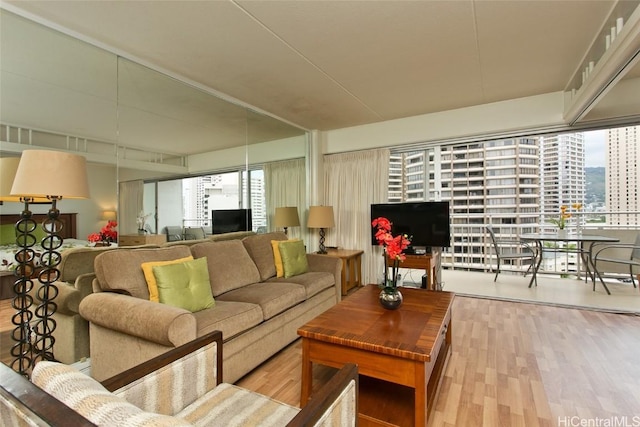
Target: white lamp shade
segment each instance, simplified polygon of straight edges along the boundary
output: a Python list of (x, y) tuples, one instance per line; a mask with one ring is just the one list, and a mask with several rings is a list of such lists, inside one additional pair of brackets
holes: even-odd
[(297, 207), (278, 207), (275, 211), (274, 227), (290, 227), (299, 226), (300, 224)]
[(307, 227), (310, 228), (331, 228), (335, 226), (333, 210), (332, 206), (310, 206)]
[(89, 193), (86, 164), (86, 160), (83, 156), (64, 152), (43, 150), (25, 150), (20, 160), (11, 191), (11, 195), (15, 196), (32, 197), (84, 198), (89, 198)]
[[(12, 196), (11, 191), (18, 166), (20, 161), (20, 157), (10, 157), (6, 158), (0, 158), (0, 201), (7, 202), (21, 202), (21, 196)], [(43, 198), (38, 198), (33, 202), (45, 202), (49, 199)]]

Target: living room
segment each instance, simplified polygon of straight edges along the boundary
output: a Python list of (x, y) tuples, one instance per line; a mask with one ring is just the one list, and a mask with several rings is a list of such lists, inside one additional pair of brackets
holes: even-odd
[[(126, 208), (118, 202), (119, 183), (137, 180), (160, 179), (228, 170), (231, 168), (249, 169), (250, 165), (304, 158), (306, 187), (302, 207), (321, 204), (334, 205), (339, 228), (332, 233), (341, 233), (339, 246), (362, 247), (362, 239), (344, 232), (357, 214), (353, 207), (346, 205), (352, 201), (336, 191), (342, 186), (327, 178), (328, 156), (344, 155), (352, 170), (366, 171), (369, 166), (354, 167), (359, 152), (411, 145), (412, 143), (471, 140), (596, 125), (597, 121), (637, 124), (637, 70), (627, 68), (611, 87), (598, 80), (607, 70), (604, 63), (596, 64), (595, 78), (589, 80), (570, 103), (570, 82), (581, 75), (590, 44), (610, 24), (608, 15), (617, 3), (603, 2), (595, 5), (561, 3), (556, 11), (539, 10), (532, 3), (519, 13), (518, 10), (490, 10), (491, 4), (460, 2), (457, 7), (465, 9), (475, 7), (478, 18), (491, 14), (504, 18), (484, 35), (487, 39), (504, 39), (504, 34), (522, 35), (522, 28), (533, 28), (525, 18), (535, 13), (557, 22), (570, 22), (582, 37), (580, 41), (566, 35), (549, 37), (538, 42), (542, 45), (558, 45), (552, 52), (546, 52), (538, 45), (497, 54), (506, 47), (501, 44), (492, 51), (496, 59), (482, 69), (475, 60), (463, 61), (466, 52), (448, 44), (455, 35), (452, 25), (436, 22), (448, 14), (444, 4), (420, 5), (419, 2), (399, 11), (384, 3), (368, 12), (374, 15), (370, 25), (391, 27), (389, 33), (403, 34), (412, 14), (434, 32), (420, 33), (423, 39), (438, 40), (438, 49), (446, 50), (440, 59), (422, 58), (424, 62), (416, 64), (409, 59), (421, 50), (416, 42), (406, 57), (391, 56), (392, 44), (379, 39), (359, 55), (338, 55), (345, 63), (339, 68), (331, 68), (330, 64), (312, 67), (317, 74), (313, 80), (301, 71), (322, 58), (303, 54), (303, 45), (289, 44), (297, 59), (294, 62), (270, 50), (275, 62), (289, 64), (290, 74), (281, 74), (263, 65), (271, 62), (260, 55), (262, 33), (252, 36), (252, 58), (262, 58), (258, 67), (263, 76), (253, 75), (240, 83), (231, 68), (218, 78), (230, 83), (228, 91), (221, 90), (217, 81), (209, 83), (201, 79), (214, 72), (184, 71), (189, 62), (185, 60), (181, 69), (154, 60), (172, 57), (171, 51), (145, 57), (147, 52), (160, 52), (158, 47), (141, 46), (138, 51), (127, 52), (120, 44), (117, 35), (134, 43), (139, 37), (124, 31), (114, 31), (104, 19), (104, 32), (111, 31), (111, 38), (100, 40), (100, 23), (92, 21), (112, 14), (126, 22), (138, 13), (150, 13), (142, 4), (103, 9), (97, 4), (83, 13), (69, 4), (54, 5), (10, 3), (2, 10), (3, 20), (8, 10), (72, 34), (84, 41), (100, 41), (102, 48), (114, 47), (120, 58), (108, 58), (95, 54), (123, 73), (108, 77), (112, 84), (102, 93), (113, 102), (99, 110), (103, 120), (95, 121), (84, 103), (42, 104), (47, 121), (39, 122), (14, 116), (5, 106), (9, 101), (3, 92), (2, 125), (86, 137), (90, 141), (71, 139), (70, 147), (90, 147), (105, 143), (86, 155), (91, 164), (89, 173), (91, 199), (87, 201), (65, 200), (59, 207), (65, 212), (78, 212), (78, 234), (80, 238), (98, 230), (103, 224), (101, 212), (118, 208), (122, 234), (135, 233), (137, 206), (128, 214)], [(156, 110), (129, 107), (138, 106), (126, 94), (148, 94), (149, 92), (127, 92), (117, 83), (124, 82), (124, 71), (132, 78), (127, 82), (140, 83), (132, 77), (136, 72), (144, 75), (141, 81), (160, 84), (153, 73), (147, 73), (134, 63), (151, 66), (207, 92), (217, 93), (218, 89), (226, 100), (256, 100), (243, 108), (234, 108), (233, 118), (240, 124), (222, 138), (177, 135), (154, 120), (152, 128), (144, 129), (145, 138), (131, 124), (135, 116), (126, 113)], [(220, 33), (201, 38), (225, 44), (222, 40), (243, 40), (243, 35), (232, 36), (224, 21), (235, 22), (237, 31), (247, 25), (244, 18), (254, 23), (284, 20), (296, 22), (298, 2), (282, 2), (292, 8), (276, 12), (256, 4), (253, 10), (241, 2), (200, 7), (219, 7), (212, 18), (210, 9), (196, 11), (193, 16), (209, 16), (197, 26), (190, 20), (192, 28), (216, 27)], [(337, 11), (325, 10), (321, 3), (310, 10), (307, 20), (297, 23), (310, 33), (304, 43), (320, 44), (336, 49), (342, 42), (328, 38), (332, 34), (331, 27), (320, 32), (319, 20), (325, 22), (359, 22), (346, 12), (363, 12), (355, 4), (334, 5)], [(367, 84), (379, 90), (356, 87), (357, 78), (348, 83), (338, 78), (343, 69), (357, 69), (359, 75), (369, 74)], [(25, 135), (22, 143), (2, 137), (1, 155), (16, 155), (24, 149)], [(159, 6), (154, 12), (159, 22), (170, 22), (168, 18), (176, 10)], [(404, 64), (393, 67), (412, 71), (400, 78), (380, 75), (391, 72), (389, 64)], [(238, 54), (192, 54), (196, 59), (210, 56), (223, 63)], [(368, 222), (368, 202), (352, 200), (359, 205), (360, 222)], [(304, 230), (309, 247), (318, 247), (317, 230)], [(615, 63), (632, 55), (609, 51), (605, 62)], [(445, 77), (465, 72), (459, 80), (469, 83), (445, 84)], [(2, 204), (2, 213), (19, 213), (19, 204)], [(527, 87), (509, 92), (506, 88), (516, 75), (519, 84)], [(625, 27), (624, 40), (638, 41), (632, 27)], [(540, 75), (563, 75), (553, 85)], [(520, 51), (540, 59), (514, 60)], [(287, 30), (272, 31), (270, 38), (287, 37)], [(474, 26), (466, 19), (460, 34), (467, 34)], [(149, 24), (149, 34), (163, 34), (163, 30)], [(305, 85), (314, 89), (314, 94), (300, 95)], [(518, 62), (518, 67), (506, 71), (506, 63)], [(33, 212), (47, 212), (44, 206), (33, 206)], [(202, 99), (198, 108), (214, 108)], [(212, 149), (221, 139), (228, 146)], [(588, 95), (603, 92), (596, 102)], [(44, 71), (47, 68), (30, 64), (31, 69)], [(230, 18), (242, 14), (242, 24)], [(72, 122), (73, 127), (62, 130), (62, 124)], [(188, 139), (199, 143), (184, 144), (177, 141)], [(521, 43), (534, 43), (525, 34)], [(483, 84), (470, 83), (483, 75)], [(425, 79), (431, 82), (427, 87), (417, 84)], [(533, 64), (548, 67), (540, 73)], [(418, 107), (418, 99), (432, 104)], [(247, 91), (265, 99), (249, 98)], [(274, 100), (291, 95), (279, 105)], [(161, 103), (155, 97), (145, 105)], [(249, 69), (248, 64), (235, 65), (239, 69)], [(488, 31), (489, 25), (480, 26), (478, 31)], [(67, 74), (71, 80), (80, 80), (72, 73)], [(144, 145), (134, 145), (138, 140), (145, 139)], [(335, 97), (331, 103), (327, 99), (330, 92)], [(145, 115), (148, 124), (154, 114)], [(63, 112), (73, 112), (71, 120)], [(8, 40), (3, 25), (3, 40)], [(185, 49), (173, 49), (186, 55)], [(405, 90), (396, 85), (406, 83)], [(374, 267), (365, 267), (367, 271), (375, 271)], [(385, 93), (383, 87), (395, 90)]]

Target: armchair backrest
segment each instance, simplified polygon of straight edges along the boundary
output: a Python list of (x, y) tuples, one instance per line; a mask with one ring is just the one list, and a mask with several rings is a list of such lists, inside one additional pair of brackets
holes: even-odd
[(62, 403), (4, 364), (0, 362), (0, 425), (8, 427), (41, 426), (65, 426), (94, 427), (95, 425)]
[(60, 272), (60, 280), (70, 283), (74, 283), (78, 276), (85, 274), (94, 272), (94, 259), (100, 254), (106, 251), (116, 249), (113, 247), (100, 247), (96, 248), (88, 247), (82, 248), (71, 248), (66, 250), (61, 253), (61, 261), (57, 268)]
[[(172, 416), (195, 401), (204, 394), (213, 389), (222, 381), (222, 336), (220, 332), (216, 331), (184, 345), (171, 352), (167, 355), (159, 356), (162, 360), (161, 367), (156, 359), (151, 360), (126, 371), (102, 382), (107, 389), (145, 411)], [(180, 394), (175, 387), (177, 383), (181, 383)], [(153, 399), (148, 399), (151, 395), (157, 396)]]

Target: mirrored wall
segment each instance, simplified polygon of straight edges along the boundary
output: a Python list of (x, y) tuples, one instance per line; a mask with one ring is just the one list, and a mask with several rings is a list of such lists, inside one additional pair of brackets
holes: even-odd
[[(69, 150), (83, 153), (90, 163), (91, 201), (66, 201), (60, 208), (66, 211), (83, 212), (78, 217), (79, 236), (92, 232), (103, 223), (102, 212), (118, 209), (118, 181), (168, 179), (172, 177), (196, 175), (233, 169), (248, 169), (254, 164), (302, 156), (306, 153), (306, 131), (225, 99), (212, 91), (180, 80), (0, 8), (0, 156), (18, 156), (25, 149), (36, 148)], [(0, 213), (13, 213), (21, 208), (7, 205), (0, 206)]]

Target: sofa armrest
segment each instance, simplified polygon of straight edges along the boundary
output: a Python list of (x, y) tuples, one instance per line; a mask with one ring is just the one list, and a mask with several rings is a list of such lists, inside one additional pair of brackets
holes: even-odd
[(339, 258), (331, 257), (323, 255), (311, 253), (307, 253), (307, 258), (309, 271), (318, 272), (326, 272), (330, 273), (334, 276), (336, 295), (336, 301), (339, 302), (342, 297), (342, 286), (341, 282), (342, 262)]
[[(174, 415), (215, 387), (222, 381), (222, 332), (215, 331), (136, 366), (102, 382), (103, 386), (117, 395), (145, 411), (169, 415)], [(176, 379), (189, 379), (181, 382), (181, 391), (178, 396), (175, 389)], [(148, 399), (151, 395), (159, 397), (155, 399)], [(197, 371), (197, 375), (192, 374)]]
[(95, 425), (43, 390), (4, 364), (0, 363), (0, 425), (14, 426), (30, 425), (67, 426), (89, 427)]
[(93, 292), (93, 288), (92, 283), (96, 276), (95, 273), (86, 273), (77, 277), (74, 285), (76, 289), (80, 292), (80, 298), (81, 300)]
[[(80, 293), (74, 286), (66, 282), (58, 281), (54, 283), (58, 289), (58, 294), (55, 299), (57, 306), (56, 312), (61, 314), (70, 315), (76, 315), (79, 311), (79, 304), (81, 300)], [(35, 292), (35, 301), (40, 301), (37, 297), (37, 292)]]
[(358, 410), (357, 406), (358, 386), (358, 370), (356, 364), (347, 364), (342, 367), (309, 401), (302, 409), (287, 425), (287, 427), (316, 426), (330, 426), (335, 425), (335, 420), (341, 420), (341, 426), (355, 426), (357, 423), (357, 418)]
[(81, 301), (79, 308), (81, 316), (91, 323), (113, 330), (147, 340), (165, 346), (179, 346), (195, 339), (196, 335), (196, 320), (192, 313), (183, 309), (126, 295), (108, 292), (100, 292), (89, 295)]

